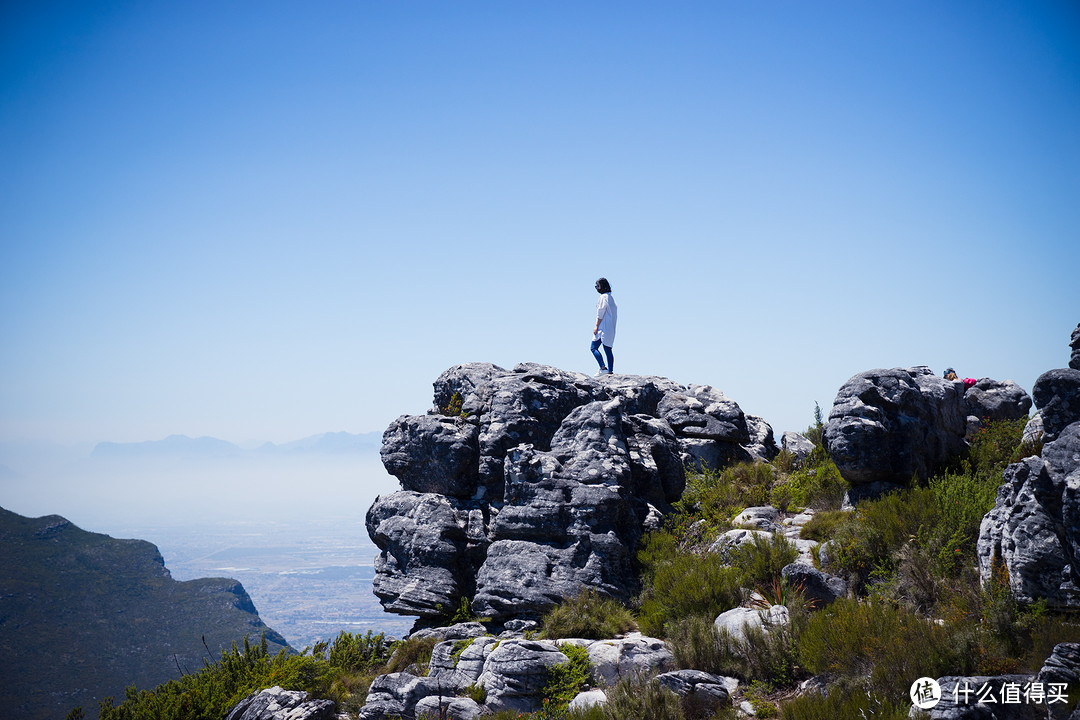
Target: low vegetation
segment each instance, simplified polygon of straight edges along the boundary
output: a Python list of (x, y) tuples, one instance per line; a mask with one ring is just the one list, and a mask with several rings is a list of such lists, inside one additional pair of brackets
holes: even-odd
[[(276, 685), (288, 689), (306, 691), (317, 697), (332, 699), (346, 710), (359, 708), (373, 679), (385, 671), (389, 648), (383, 635), (369, 633), (365, 635), (341, 634), (332, 642), (319, 644), (301, 654), (269, 653), (265, 639), (258, 645), (251, 645), (246, 639), (242, 649), (236, 646), (222, 654), (218, 661), (206, 664), (202, 670), (163, 684), (150, 691), (129, 687), (124, 700), (118, 705), (109, 697), (100, 704), (100, 720), (221, 720), (233, 706), (252, 692)], [(81, 710), (76, 710), (68, 717), (81, 717)]]
[[(537, 634), (542, 637), (605, 638), (636, 630), (670, 641), (677, 665), (740, 678), (741, 699), (751, 703), (760, 717), (805, 720), (844, 717), (907, 718), (909, 683), (919, 676), (1034, 672), (1058, 641), (1080, 641), (1080, 623), (1037, 604), (1024, 607), (1012, 597), (1004, 574), (984, 586), (976, 573), (975, 549), (981, 517), (992, 507), (1004, 465), (1038, 449), (1020, 445), (1023, 423), (992, 423), (976, 437), (968, 454), (929, 482), (862, 503), (853, 511), (840, 510), (846, 485), (821, 445), (821, 412), (806, 433), (818, 446), (802, 463), (783, 453), (774, 464), (750, 463), (689, 473), (686, 490), (661, 528), (644, 537), (637, 558), (643, 591), (629, 607), (588, 590), (549, 612)], [(334, 699), (346, 710), (359, 706), (374, 675), (399, 670), (425, 673), (433, 641), (409, 641), (388, 645), (381, 636), (343, 636), (299, 655), (270, 655), (261, 647), (235, 649), (201, 671), (147, 692), (129, 691), (124, 703), (102, 705), (102, 720), (221, 718), (231, 705), (255, 689), (275, 684)], [(565, 645), (569, 662), (552, 670), (541, 711), (530, 716), (500, 712), (495, 718), (598, 720), (633, 717), (648, 720), (690, 720), (735, 717), (730, 705), (711, 713), (689, 705), (648, 677), (628, 678), (607, 690), (608, 704), (570, 712), (566, 704), (589, 680), (588, 656), (582, 648)], [(722, 554), (709, 549), (743, 508), (771, 503), (790, 514), (812, 508), (815, 517), (802, 529), (802, 537), (828, 543), (829, 572), (847, 579), (851, 594), (822, 609), (782, 580), (780, 570), (798, 556), (793, 545), (781, 537), (755, 541)], [(736, 638), (715, 629), (716, 615), (747, 602), (786, 605), (792, 623)], [(828, 678), (832, 690), (827, 694), (796, 692), (800, 683), (813, 676)]]

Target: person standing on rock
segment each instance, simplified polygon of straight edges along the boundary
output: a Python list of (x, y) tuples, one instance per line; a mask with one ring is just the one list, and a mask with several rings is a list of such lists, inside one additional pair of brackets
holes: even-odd
[[(611, 286), (606, 278), (602, 277), (596, 281), (595, 288), (601, 296), (597, 303), (597, 312), (596, 321), (593, 331), (593, 340), (591, 346), (591, 350), (600, 367), (597, 376), (613, 373), (613, 353), (612, 348), (615, 336), (617, 319), (617, 306), (611, 294)], [(606, 355), (606, 362), (599, 349), (602, 344)]]

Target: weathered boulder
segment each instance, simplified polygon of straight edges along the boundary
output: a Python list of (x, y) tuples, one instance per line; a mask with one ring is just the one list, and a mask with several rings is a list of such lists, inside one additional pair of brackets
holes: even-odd
[(779, 510), (772, 506), (756, 506), (747, 508), (734, 517), (731, 523), (738, 528), (742, 528), (766, 531), (771, 533), (780, 532), (782, 528), (778, 522), (779, 516)]
[(604, 705), (607, 701), (607, 696), (604, 690), (596, 688), (588, 690), (578, 693), (568, 705), (569, 711), (583, 710), (596, 705)]
[(847, 583), (841, 578), (827, 574), (803, 562), (795, 562), (784, 567), (781, 571), (781, 576), (793, 587), (800, 588), (804, 596), (810, 604), (811, 609), (820, 609), (840, 598), (847, 596)]
[(752, 459), (762, 462), (771, 462), (779, 453), (779, 449), (776, 444), (772, 428), (763, 418), (752, 415), (746, 415), (746, 422), (750, 440), (742, 446)]
[(423, 718), (431, 720), (474, 720), (481, 716), (483, 708), (471, 698), (439, 695), (432, 695), (421, 699), (416, 704), (414, 712), (416, 718)]
[(1052, 441), (1067, 426), (1080, 420), (1080, 370), (1070, 368), (1050, 370), (1039, 377), (1033, 388), (1033, 398), (1042, 420), (1044, 441)]
[(595, 641), (588, 646), (589, 659), (593, 666), (593, 676), (597, 681), (610, 686), (615, 684), (623, 677), (649, 676), (670, 670), (674, 663), (674, 655), (663, 641), (637, 633), (632, 633), (625, 638)]
[(713, 717), (717, 708), (730, 702), (730, 697), (726, 685), (728, 679), (701, 671), (692, 669), (671, 671), (657, 676), (657, 680), (661, 685), (684, 699), (684, 703), (690, 706), (692, 715), (700, 717)]
[(727, 558), (731, 550), (746, 545), (751, 545), (756, 542), (770, 542), (773, 536), (772, 531), (741, 528), (736, 528), (720, 535), (718, 539), (709, 546), (708, 551), (716, 553)]
[(467, 538), (468, 512), (457, 508), (445, 495), (401, 491), (387, 496), (378, 496), (367, 514), (367, 528), (369, 535), (382, 551), (375, 561), (374, 591), (388, 611), (424, 617), (437, 617), (456, 608), (461, 597), (465, 596), (469, 588), (463, 571)]
[(1044, 598), (1056, 606), (1080, 607), (1080, 448), (1080, 421), (1063, 429), (1058, 438), (1044, 446), (1042, 457), (1029, 457), (1006, 468), (994, 507), (982, 520), (977, 547), (980, 574), (986, 583), (1006, 569), (1013, 593), (1022, 603)]
[(1044, 431), (1041, 414), (1036, 412), (1029, 419), (1024, 428), (1022, 436), (1022, 442), (1026, 444), (1033, 445), (1042, 439)]
[(815, 447), (813, 442), (801, 434), (791, 431), (787, 431), (783, 433), (781, 440), (781, 446), (783, 450), (793, 455), (796, 461), (800, 461), (804, 460), (811, 455)]
[(386, 468), (400, 480), (404, 491), (377, 498), (368, 514), (368, 531), (381, 552), (376, 562), (375, 590), (387, 611), (421, 616), (421, 624), (452, 611), (466, 598), (476, 614), (500, 620), (539, 617), (544, 611), (588, 585), (607, 595), (628, 599), (638, 581), (631, 565), (632, 550), (645, 528), (654, 527), (685, 487), (684, 460), (717, 468), (732, 460), (775, 454), (771, 428), (760, 418), (749, 417), (719, 390), (709, 386), (683, 386), (663, 378), (623, 375), (595, 378), (542, 365), (520, 364), (510, 371), (482, 362), (448, 368), (434, 383), (435, 408), (425, 416), (400, 416), (385, 431), (382, 455)]
[(750, 440), (745, 415), (736, 403), (728, 398), (720, 391), (708, 385), (690, 385), (686, 390), (669, 390), (658, 404), (657, 411), (659, 417), (667, 421), (681, 436), (738, 443), (744, 443)]
[(460, 691), (476, 683), (483, 671), (487, 658), (499, 641), (489, 635), (481, 637), (442, 641), (434, 646), (429, 664), (429, 676), (439, 678), (447, 687)]
[(940, 379), (927, 366), (865, 371), (851, 378), (840, 388), (825, 428), (824, 441), (831, 456), (845, 480), (854, 486), (868, 485), (875, 482), (903, 485), (914, 476), (925, 478), (965, 449), (966, 417), (962, 404), (963, 382)]
[(553, 641), (508, 640), (500, 643), (490, 654), (485, 662), (484, 669), (476, 684), (486, 691), (486, 707), (493, 712), (508, 710), (519, 712), (535, 712), (541, 705), (540, 692), (548, 680), (550, 668), (569, 661)]
[(717, 631), (725, 633), (737, 640), (745, 640), (748, 628), (760, 628), (767, 633), (773, 628), (785, 626), (790, 623), (790, 613), (787, 607), (782, 605), (772, 605), (763, 609), (740, 607), (733, 608), (718, 615), (714, 621), (714, 625)]
[(435, 493), (462, 498), (469, 498), (477, 492), (479, 478), (477, 470), (479, 427), (460, 418), (434, 415), (419, 416), (400, 416), (384, 431), (381, 455), (386, 470), (399, 479), (403, 489), (424, 493)]
[(1027, 416), (1032, 404), (1032, 399), (1021, 387), (1011, 380), (1000, 381), (987, 378), (980, 379), (963, 394), (963, 410), (968, 417), (973, 416), (983, 421), (1015, 420)]
[(251, 693), (231, 709), (224, 720), (331, 720), (336, 717), (334, 701), (321, 699), (311, 700), (307, 692), (283, 690), (279, 685)]
[(437, 678), (415, 676), (408, 673), (401, 672), (378, 676), (372, 682), (364, 705), (357, 714), (358, 720), (388, 720), (392, 718), (414, 718), (417, 704), (424, 698), (446, 694), (448, 689), (443, 687), (443, 682)]
[(1037, 680), (1044, 683), (1066, 684), (1074, 688), (1080, 681), (1080, 643), (1060, 643), (1054, 647), (1052, 653), (1044, 662), (1043, 666), (1037, 674)]
[[(941, 693), (940, 701), (932, 708), (923, 711), (930, 720), (1035, 720), (1046, 717), (1046, 706), (1030, 702), (1023, 702), (1022, 694), (1017, 696), (1020, 702), (1001, 702), (1007, 687), (1015, 688), (1021, 693), (1023, 686), (1032, 679), (1023, 675), (1000, 675), (996, 676), (949, 676), (937, 678)], [(915, 717), (915, 706), (910, 714)]]
[(1071, 355), (1069, 366), (1072, 369), (1080, 370), (1080, 323), (1078, 323), (1077, 328), (1073, 330), (1070, 341)]

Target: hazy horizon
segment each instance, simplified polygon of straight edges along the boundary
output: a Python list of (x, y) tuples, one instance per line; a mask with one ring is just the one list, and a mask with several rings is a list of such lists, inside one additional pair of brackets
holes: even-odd
[(588, 350), (599, 275), (609, 278), (620, 309), (615, 371), (715, 386), (779, 433), (808, 427), (816, 401), (826, 412), (844, 380), (869, 368), (919, 365), (1015, 381), (1029, 391), (1039, 373), (1068, 363), (1068, 339), (1080, 310), (1080, 8), (1074, 2), (746, 3), (453, 3), (326, 2), (312, 8), (288, 2), (75, 4), (46, 0), (0, 7), (0, 338), (0, 440), (138, 442), (174, 435), (282, 442), (330, 430), (380, 432), (396, 417), (428, 410), (433, 379), (462, 361), (536, 362), (592, 374), (597, 366)]

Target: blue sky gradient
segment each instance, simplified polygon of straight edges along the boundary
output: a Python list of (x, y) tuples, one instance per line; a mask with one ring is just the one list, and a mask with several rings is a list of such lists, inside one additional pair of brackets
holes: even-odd
[(44, 1), (0, 8), (0, 440), (149, 441), (174, 433), (283, 442), (326, 431), (381, 431), (396, 415), (427, 410), (434, 378), (453, 363), (535, 361), (592, 374), (593, 280), (607, 275), (620, 309), (616, 370), (715, 385), (779, 432), (806, 428), (816, 400), (827, 411), (841, 383), (866, 368), (921, 365), (1031, 384), (1042, 371), (1068, 364), (1068, 337), (1080, 318), (1080, 8), (1075, 2), (586, 2), (158, 2), (65, 3)]

